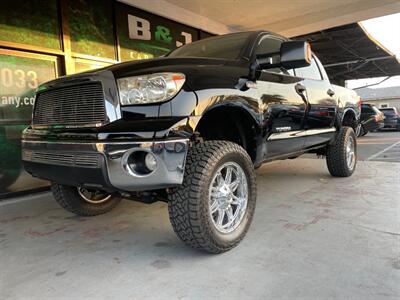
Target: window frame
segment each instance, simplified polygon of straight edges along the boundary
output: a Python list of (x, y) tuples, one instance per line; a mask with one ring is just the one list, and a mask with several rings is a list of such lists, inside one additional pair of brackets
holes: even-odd
[[(324, 81), (324, 79), (322, 75), (321, 71), (319, 67), (316, 59), (314, 53), (312, 53), (312, 60), (314, 60), (316, 67), (318, 71), (318, 73), (320, 77), (320, 79), (310, 78), (303, 77), (298, 75), (296, 71), (298, 69), (302, 69), (300, 68), (294, 68), (294, 73), (296, 77), (301, 78), (305, 80), (323, 81)], [(310, 66), (303, 67), (301, 68), (311, 67), (312, 64), (308, 65)]]

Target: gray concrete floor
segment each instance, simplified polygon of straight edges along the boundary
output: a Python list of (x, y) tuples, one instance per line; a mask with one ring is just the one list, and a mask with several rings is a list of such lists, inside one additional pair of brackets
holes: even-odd
[[(358, 152), (358, 160), (364, 161), (365, 160), (381, 161), (396, 162), (400, 162), (400, 132), (394, 131), (384, 131), (382, 132), (370, 132), (365, 136), (357, 138)], [(314, 154), (306, 154), (300, 157), (303, 158), (310, 158), (315, 159), (318, 157)]]
[(368, 160), (385, 161), (400, 162), (400, 132), (392, 131), (385, 131), (381, 132), (370, 132), (366, 135), (362, 137), (358, 138), (358, 160)]
[(330, 178), (323, 160), (299, 159), (270, 163), (258, 170), (258, 202), (254, 221), (246, 238), (236, 249), (221, 255), (210, 255), (187, 248), (175, 236), (169, 223), (166, 205), (160, 202), (150, 205), (125, 201), (111, 213), (93, 218), (76, 217), (61, 209), (48, 193), (0, 202), (0, 299), (300, 299), (400, 299), (400, 202), (399, 197), (400, 163), (360, 162), (352, 178)]

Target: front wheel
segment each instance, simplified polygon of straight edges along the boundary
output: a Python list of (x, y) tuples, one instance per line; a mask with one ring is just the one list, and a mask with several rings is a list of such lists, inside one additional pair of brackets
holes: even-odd
[(68, 211), (81, 216), (96, 216), (111, 211), (121, 200), (121, 199), (102, 191), (98, 190), (89, 189), (81, 187), (66, 186), (55, 183), (53, 183), (51, 187), (54, 198), (60, 205), (62, 207)]
[(183, 184), (175, 189), (169, 197), (169, 212), (170, 220), (174, 230), (180, 239), (188, 245), (212, 253), (221, 253), (229, 250), (236, 246), (244, 237), (249, 227), (253, 217), (256, 201), (256, 179), (252, 161), (244, 149), (238, 145), (230, 142), (220, 141), (208, 141), (196, 144), (190, 148), (188, 153)]
[(355, 169), (357, 162), (357, 146), (356, 135), (354, 131), (351, 127), (341, 127), (338, 133), (337, 133), (335, 141), (330, 145), (327, 146), (327, 152), (326, 156), (327, 166), (329, 171), (332, 176), (339, 177), (347, 177), (351, 176)]

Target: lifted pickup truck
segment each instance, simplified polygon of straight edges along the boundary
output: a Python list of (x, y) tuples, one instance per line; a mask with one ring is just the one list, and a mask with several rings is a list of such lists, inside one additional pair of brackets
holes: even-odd
[(306, 42), (289, 40), (268, 31), (236, 33), (209, 38), (183, 46), (161, 58), (123, 63), (98, 70), (64, 77), (44, 84), (37, 91), (32, 123), (24, 132), (22, 158), (26, 170), (34, 176), (50, 180), (54, 197), (62, 207), (78, 215), (91, 216), (108, 212), (120, 202), (120, 197), (147, 202), (162, 200), (168, 202), (170, 220), (177, 235), (188, 245), (214, 253), (220, 253), (235, 247), (246, 234), (254, 214), (256, 199), (256, 177), (254, 169), (266, 162), (279, 159), (294, 158), (305, 153), (325, 154), (329, 172), (334, 176), (345, 177), (353, 174), (357, 160), (356, 134), (360, 111), (359, 99), (355, 92), (331, 84), (323, 67)]

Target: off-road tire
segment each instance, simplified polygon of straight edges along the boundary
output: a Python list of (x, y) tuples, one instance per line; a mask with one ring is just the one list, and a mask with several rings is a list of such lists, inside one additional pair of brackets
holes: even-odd
[(62, 185), (56, 183), (52, 183), (51, 188), (54, 197), (58, 204), (66, 210), (77, 215), (82, 216), (94, 216), (106, 213), (110, 211), (119, 204), (121, 200), (120, 198), (112, 196), (106, 201), (101, 203), (96, 204), (87, 202), (82, 198), (78, 192), (77, 187)]
[[(189, 147), (186, 163), (184, 178), (182, 185), (178, 187), (169, 195), (168, 204), (170, 221), (175, 232), (181, 240), (191, 247), (204, 250), (211, 253), (221, 253), (229, 250), (236, 246), (244, 237), (247, 232), (252, 220), (256, 203), (256, 178), (253, 164), (249, 156), (244, 149), (235, 143), (223, 141), (206, 141)], [(214, 175), (220, 166), (228, 162), (236, 162), (243, 170), (247, 179), (248, 191), (248, 198), (247, 207), (242, 220), (238, 227), (230, 233), (221, 233), (213, 225), (209, 211), (209, 186)]]
[[(343, 126), (339, 130), (333, 143), (327, 146), (326, 157), (327, 166), (329, 171), (332, 176), (337, 177), (347, 177), (351, 176), (354, 171), (356, 167), (357, 161), (357, 147), (356, 136), (354, 130), (350, 127)], [(347, 145), (350, 139), (353, 139), (354, 143), (355, 161), (354, 166), (350, 169), (347, 163), (346, 150)]]

